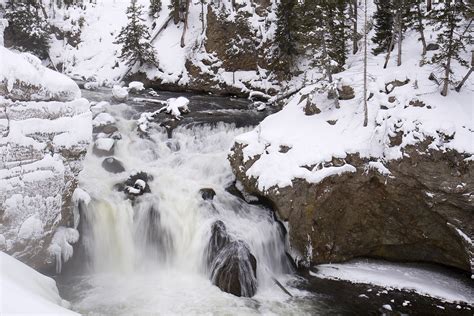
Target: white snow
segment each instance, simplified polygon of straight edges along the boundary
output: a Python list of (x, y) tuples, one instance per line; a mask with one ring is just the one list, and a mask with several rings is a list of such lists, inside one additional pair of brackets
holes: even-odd
[(165, 112), (172, 115), (178, 119), (180, 118), (182, 113), (186, 113), (190, 111), (188, 107), (189, 101), (187, 98), (183, 97), (180, 97), (176, 98), (171, 98), (167, 99), (167, 105), (164, 109)]
[(14, 85), (18, 82), (35, 86), (39, 88), (38, 93), (32, 95), (30, 100), (46, 100), (55, 99), (63, 101), (67, 101), (80, 98), (81, 94), (80, 90), (76, 83), (66, 76), (42, 66), (41, 61), (36, 57), (27, 53), (17, 53), (0, 46), (0, 81), (6, 84), (8, 92), (12, 92)]
[[(333, 100), (329, 100), (323, 83), (308, 85), (294, 96), (281, 111), (268, 117), (256, 128), (252, 131), (237, 137), (236, 141), (244, 146), (243, 151), (245, 161), (255, 157), (260, 157), (247, 171), (247, 176), (257, 178), (258, 188), (263, 191), (271, 188), (289, 186), (296, 177), (315, 184), (328, 176), (356, 170), (345, 162), (345, 158), (352, 153), (374, 161), (368, 162), (367, 169), (373, 169), (386, 176), (390, 176), (390, 172), (384, 164), (388, 161), (403, 158), (404, 147), (432, 138), (431, 148), (442, 151), (451, 150), (473, 155), (474, 151), (474, 109), (472, 105), (472, 90), (474, 78), (470, 78), (460, 93), (450, 90), (447, 98), (441, 96), (438, 87), (427, 78), (434, 68), (430, 65), (419, 66), (421, 45), (417, 41), (419, 35), (414, 32), (408, 32), (403, 47), (403, 64), (398, 68), (392, 61), (387, 68), (383, 70), (384, 56), (369, 56), (369, 93), (375, 94), (368, 102), (368, 127), (363, 127), (363, 74), (363, 61), (361, 53), (349, 56), (348, 69), (333, 76), (334, 80), (339, 86), (348, 85), (355, 89), (355, 98), (348, 100), (339, 100), (339, 109)], [(385, 84), (397, 79), (403, 82), (407, 78), (411, 81), (407, 84), (396, 88), (389, 94), (385, 94)], [(304, 108), (311, 103), (319, 109), (320, 113), (312, 115), (305, 115)], [(391, 138), (398, 134), (403, 137), (400, 145), (391, 144)], [(465, 70), (455, 63), (454, 68), (456, 74), (464, 74)], [(332, 166), (333, 157), (340, 160), (343, 166)], [(280, 146), (287, 146), (291, 148), (287, 153), (280, 153)], [(425, 106), (414, 106), (412, 101), (421, 101)], [(393, 97), (396, 101), (390, 104), (389, 97)], [(334, 168), (329, 172), (325, 169)]]
[(99, 149), (105, 151), (110, 151), (114, 145), (115, 141), (114, 139), (110, 138), (98, 138), (95, 143), (97, 149)]
[(142, 82), (135, 81), (131, 81), (128, 86), (128, 90), (131, 91), (137, 92), (145, 90), (144, 85)]
[(126, 87), (122, 87), (118, 85), (114, 85), (113, 89), (112, 90), (112, 95), (115, 100), (120, 101), (125, 101), (128, 97), (128, 90)]
[(469, 304), (474, 304), (474, 289), (464, 280), (460, 280), (446, 274), (436, 271), (430, 271), (425, 268), (408, 265), (375, 261), (357, 261), (340, 264), (325, 264), (316, 266), (317, 273), (311, 272), (311, 275), (319, 278), (346, 280), (355, 283), (371, 284), (387, 288), (403, 290), (414, 291), (420, 294), (438, 298), (450, 302), (465, 302)]
[(41, 274), (19, 261), (9, 256), (3, 252), (0, 252), (0, 314), (5, 315), (19, 314), (40, 315), (79, 315), (67, 309), (69, 303), (60, 297), (54, 280)]
[(107, 113), (103, 112), (104, 113), (100, 113), (94, 118), (93, 122), (93, 126), (96, 127), (108, 125), (115, 123), (115, 118), (111, 115)]

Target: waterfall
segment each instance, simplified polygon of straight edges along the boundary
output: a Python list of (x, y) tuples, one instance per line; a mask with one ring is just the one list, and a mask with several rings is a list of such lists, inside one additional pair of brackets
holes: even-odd
[[(113, 300), (124, 293), (117, 294), (107, 303), (96, 301), (105, 289), (112, 293), (135, 284), (127, 295), (131, 295), (140, 287), (144, 287), (155, 278), (153, 291), (164, 286), (168, 295), (182, 297), (181, 291), (196, 291), (200, 301), (208, 296), (223, 300), (229, 300), (229, 295), (222, 292), (211, 282), (216, 279), (212, 272), (226, 259), (226, 251), (238, 253), (237, 257), (254, 256), (256, 260), (256, 274), (246, 262), (240, 265), (241, 279), (247, 280), (250, 287), (256, 286), (257, 294), (267, 291), (277, 292), (279, 297), (285, 297), (273, 281), (275, 277), (286, 278), (291, 271), (285, 252), (284, 233), (270, 210), (258, 205), (251, 205), (226, 191), (234, 178), (227, 160), (227, 154), (235, 136), (248, 130), (227, 124), (205, 125), (177, 128), (169, 140), (165, 129), (158, 128), (146, 138), (142, 138), (137, 134), (135, 121), (116, 115), (118, 128), (123, 138), (116, 143), (114, 157), (122, 162), (126, 171), (118, 174), (109, 173), (101, 167), (102, 159), (89, 152), (85, 159), (84, 170), (80, 176), (80, 187), (89, 193), (91, 201), (83, 211), (81, 217), (83, 257), (86, 274), (78, 286), (90, 289), (86, 297), (83, 293), (72, 299), (79, 311), (104, 310), (116, 314), (120, 305)], [(220, 253), (218, 262), (210, 263), (207, 256), (212, 227), (217, 221), (223, 222), (232, 244)], [(126, 193), (116, 189), (131, 176), (139, 172), (146, 173), (151, 180), (147, 182), (150, 192), (131, 200), (126, 198)], [(203, 188), (212, 188), (216, 194), (212, 200), (204, 200), (199, 191)], [(233, 300), (233, 304), (248, 304)], [(97, 291), (97, 297), (90, 294)], [(244, 296), (249, 293), (242, 289)], [(135, 307), (131, 313), (138, 312)], [(256, 276), (255, 284), (251, 283)]]

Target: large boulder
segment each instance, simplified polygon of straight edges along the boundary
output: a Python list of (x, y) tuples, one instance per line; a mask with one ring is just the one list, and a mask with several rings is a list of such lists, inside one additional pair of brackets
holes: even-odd
[(211, 237), (206, 251), (207, 255), (207, 264), (210, 269), (212, 282), (223, 291), (238, 296), (251, 297), (256, 293), (257, 287), (257, 277), (256, 273), (257, 263), (256, 259), (249, 249), (248, 245), (242, 241), (235, 241), (227, 232), (225, 225), (222, 221), (215, 221), (211, 228)]
[(212, 271), (211, 278), (212, 282), (223, 291), (238, 296), (251, 297), (256, 293), (257, 287), (256, 271), (257, 265), (256, 258), (251, 254), (247, 245), (241, 241), (232, 241), (221, 249), (212, 263), (211, 270)]
[(300, 262), (310, 265), (315, 264), (344, 261), (358, 257), (374, 257), (400, 261), (416, 261), (437, 263), (458, 268), (472, 273), (474, 269), (474, 248), (470, 236), (474, 236), (474, 201), (473, 197), (474, 187), (473, 160), (466, 159), (466, 155), (453, 151), (443, 152), (430, 149), (429, 141), (406, 147), (402, 159), (386, 162), (386, 171), (380, 172), (367, 166), (375, 166), (371, 162), (351, 154), (345, 160), (356, 168), (355, 172), (331, 176), (316, 184), (295, 178), (291, 186), (262, 192), (258, 187), (257, 180), (247, 176), (246, 171), (258, 160), (258, 156), (243, 162), (243, 145), (237, 143), (234, 147), (230, 160), (235, 175), (243, 184), (248, 192), (263, 196), (271, 201), (280, 218), (289, 223), (290, 242), (295, 254), (299, 253)]

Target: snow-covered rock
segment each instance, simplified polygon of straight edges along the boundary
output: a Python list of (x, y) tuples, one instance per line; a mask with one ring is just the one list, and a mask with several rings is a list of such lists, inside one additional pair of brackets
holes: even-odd
[(115, 100), (120, 102), (125, 101), (128, 97), (128, 90), (126, 87), (122, 87), (118, 85), (115, 85), (112, 90), (112, 95)]
[(71, 79), (61, 74), (42, 66), (41, 61), (36, 57), (27, 53), (17, 53), (0, 46), (0, 95), (13, 100), (42, 101), (70, 101), (80, 97), (81, 93), (77, 84)]
[[(51, 269), (56, 260), (56, 254), (48, 250), (54, 234), (60, 226), (67, 226), (73, 222), (73, 205), (71, 201), (72, 194), (76, 186), (76, 177), (82, 168), (81, 161), (86, 152), (92, 137), (92, 117), (87, 100), (79, 98), (80, 92), (75, 83), (67, 77), (42, 67), (34, 57), (13, 53), (0, 47), (0, 54), (7, 57), (8, 64), (0, 59), (0, 78), (7, 78), (14, 85), (9, 87), (5, 97), (0, 97), (0, 132), (2, 136), (0, 140), (0, 213), (2, 217), (0, 232), (5, 242), (2, 249), (24, 262), (38, 269)], [(19, 95), (21, 98), (66, 100), (75, 99), (68, 101), (17, 101)]]
[(58, 289), (54, 280), (37, 272), (21, 262), (3, 252), (0, 252), (0, 314), (5, 315), (21, 314), (38, 315), (79, 315), (68, 308), (70, 304), (59, 296)]
[(128, 86), (128, 90), (132, 92), (139, 92), (144, 90), (145, 88), (143, 83), (138, 81), (131, 81)]
[[(290, 241), (300, 260), (309, 264), (343, 261), (354, 257), (374, 256), (398, 260), (431, 261), (474, 272), (474, 230), (472, 224), (474, 152), (474, 126), (472, 100), (472, 91), (465, 89), (459, 92), (451, 91), (447, 98), (443, 97), (429, 79), (433, 65), (419, 66), (418, 33), (408, 33), (404, 43), (404, 60), (401, 66), (391, 64), (383, 70), (384, 56), (371, 56), (369, 61), (368, 124), (364, 127), (362, 55), (351, 57), (348, 69), (335, 75), (336, 88), (342, 91), (344, 86), (353, 88), (353, 98), (328, 99), (328, 89), (323, 82), (307, 86), (292, 97), (281, 111), (268, 117), (252, 131), (237, 137), (230, 159), (234, 172), (250, 194), (267, 196), (273, 203), (281, 219), (289, 221)], [(453, 68), (460, 74), (465, 70), (454, 63)]]
[(181, 115), (189, 112), (189, 108), (188, 107), (189, 101), (187, 98), (183, 97), (179, 97), (177, 98), (171, 98), (167, 99), (167, 106), (163, 109), (166, 113), (170, 114), (176, 118), (178, 119), (181, 118)]

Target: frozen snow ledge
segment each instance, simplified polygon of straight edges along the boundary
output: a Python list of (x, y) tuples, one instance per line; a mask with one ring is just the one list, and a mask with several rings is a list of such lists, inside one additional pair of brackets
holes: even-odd
[(420, 267), (415, 267), (405, 264), (397, 264), (375, 261), (356, 261), (343, 264), (324, 264), (316, 267), (317, 273), (310, 272), (311, 275), (319, 278), (323, 278), (349, 281), (355, 283), (359, 283), (370, 284), (386, 288), (417, 292), (419, 294), (437, 298), (452, 303), (464, 302), (470, 305), (474, 304), (474, 289), (466, 282), (440, 272), (424, 269)]
[(0, 251), (0, 291), (1, 295), (0, 304), (0, 314), (5, 315), (19, 314), (42, 315), (80, 315), (67, 309), (70, 304), (59, 296), (58, 290), (54, 280), (37, 272), (19, 261)]
[(0, 46), (0, 77), (6, 80), (7, 85), (0, 84), (0, 180), (0, 249), (33, 267), (42, 271), (53, 272), (55, 263), (60, 268), (62, 262), (70, 258), (72, 250), (71, 244), (77, 240), (77, 231), (70, 227), (74, 225), (74, 206), (71, 200), (77, 183), (76, 178), (82, 167), (81, 161), (86, 152), (92, 137), (92, 115), (89, 109), (89, 101), (80, 98), (80, 92), (76, 84), (67, 77), (42, 67), (33, 56), (16, 54)]
[(0, 45), (0, 95), (13, 100), (42, 101), (70, 101), (81, 97), (80, 89), (74, 81), (66, 76), (51, 70), (41, 65), (41, 61), (36, 57), (27, 53), (14, 53)]

